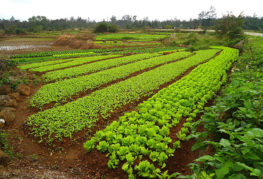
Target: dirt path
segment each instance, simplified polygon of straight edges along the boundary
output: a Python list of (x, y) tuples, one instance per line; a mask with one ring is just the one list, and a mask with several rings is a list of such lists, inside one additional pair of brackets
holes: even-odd
[(263, 37), (263, 33), (249, 32), (245, 32), (246, 35), (257, 36)]

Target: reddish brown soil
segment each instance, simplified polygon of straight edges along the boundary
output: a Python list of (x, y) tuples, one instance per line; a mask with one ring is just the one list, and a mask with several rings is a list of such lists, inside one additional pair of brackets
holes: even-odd
[[(106, 120), (99, 120), (94, 127), (88, 130), (84, 130), (76, 135), (70, 140), (66, 139), (62, 142), (56, 142), (57, 147), (55, 152), (52, 148), (48, 147), (44, 144), (40, 144), (25, 132), (24, 123), (28, 116), (34, 113), (28, 106), (30, 97), (20, 97), (15, 119), (14, 123), (5, 128), (10, 135), (10, 142), (15, 152), (20, 154), (24, 157), (15, 159), (9, 167), (11, 168), (5, 170), (6, 172), (15, 171), (11, 169), (18, 168), (23, 169), (23, 171), (39, 171), (38, 174), (41, 172), (48, 172), (54, 170), (61, 173), (61, 177), (66, 175), (66, 178), (99, 178), (103, 177), (112, 178), (127, 178), (127, 176), (121, 169), (121, 164), (117, 170), (110, 170), (107, 166), (108, 160), (105, 155), (95, 150), (90, 153), (86, 153), (82, 145), (84, 141), (92, 135), (98, 130), (103, 129), (110, 123), (115, 120), (125, 112), (135, 110), (136, 106), (143, 101), (146, 100), (161, 89), (166, 87), (178, 80), (192, 71), (196, 67), (192, 67), (176, 78), (168, 83), (161, 85), (158, 90), (154, 90), (152, 95), (148, 96), (116, 110), (112, 113), (110, 118)], [(189, 173), (189, 169), (185, 165), (194, 160), (199, 154), (199, 152), (191, 152), (190, 150), (194, 141), (190, 141), (183, 143), (182, 148), (176, 151), (174, 157), (168, 159), (167, 168), (172, 171), (182, 172), (184, 174)], [(32, 89), (31, 94), (34, 94), (39, 88)], [(176, 133), (179, 129), (175, 129)], [(176, 162), (176, 166), (174, 166), (174, 162)], [(51, 178), (56, 178), (52, 176)]]

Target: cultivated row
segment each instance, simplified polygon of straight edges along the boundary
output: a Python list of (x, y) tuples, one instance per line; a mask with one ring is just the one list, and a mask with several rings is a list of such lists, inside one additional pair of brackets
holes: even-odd
[(23, 70), (34, 68), (46, 66), (50, 65), (54, 65), (55, 64), (69, 62), (75, 60), (73, 59), (63, 59), (59, 60), (54, 60), (45, 62), (33, 63), (24, 65), (20, 65), (19, 68)]
[(109, 58), (118, 57), (121, 55), (104, 55), (102, 56), (94, 56), (88, 57), (76, 58), (72, 61), (64, 63), (54, 64), (56, 65), (43, 66), (36, 68), (31, 69), (31, 71), (41, 72), (45, 72), (53, 70), (61, 69), (62, 68), (71, 67), (84, 64), (86, 63), (95, 61)]

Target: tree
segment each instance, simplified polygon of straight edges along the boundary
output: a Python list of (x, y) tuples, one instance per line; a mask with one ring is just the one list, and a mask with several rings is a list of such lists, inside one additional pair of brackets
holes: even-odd
[(106, 22), (102, 22), (98, 24), (95, 26), (95, 28), (94, 32), (97, 33), (111, 32), (113, 33), (118, 31), (116, 30), (118, 30), (116, 25), (112, 24), (104, 23)]
[(111, 23), (116, 23), (117, 21), (117, 20), (116, 16), (113, 15), (110, 19)]
[(215, 26), (216, 33), (220, 35), (220, 36), (224, 36), (228, 38), (229, 40), (240, 39), (244, 38), (244, 35), (242, 27), (244, 22), (244, 18), (242, 14), (241, 14), (238, 16), (237, 17), (232, 14), (233, 13), (228, 13), (228, 14), (223, 16), (222, 18), (217, 20)]
[(216, 12), (216, 10), (212, 5), (208, 11), (201, 11), (203, 12), (199, 13), (198, 18), (200, 22), (200, 26), (204, 29), (205, 32), (209, 27), (213, 26), (213, 24), (215, 20), (217, 15)]

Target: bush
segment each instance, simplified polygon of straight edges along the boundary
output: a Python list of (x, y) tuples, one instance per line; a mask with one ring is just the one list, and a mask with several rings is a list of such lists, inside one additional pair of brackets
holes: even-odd
[(109, 24), (108, 27), (108, 32), (110, 32), (114, 33), (118, 31), (118, 27), (114, 24)]
[(215, 29), (217, 34), (222, 37), (226, 37), (228, 41), (236, 40), (236, 39), (240, 40), (244, 39), (244, 34), (242, 28), (244, 21), (244, 19), (242, 15), (240, 15), (237, 17), (232, 14), (228, 14), (226, 15), (225, 15), (220, 19), (216, 21)]
[(113, 33), (118, 31), (118, 29), (116, 25), (112, 24), (110, 24), (102, 22), (103, 23), (98, 23), (95, 27), (94, 32), (97, 33), (111, 32)]
[(20, 34), (26, 34), (26, 30), (21, 28), (16, 28), (15, 33), (19, 35)]
[(5, 31), (1, 29), (0, 30), (0, 36), (3, 35), (4, 35)]
[(11, 146), (9, 145), (8, 138), (8, 134), (3, 131), (0, 131), (0, 150), (1, 150), (7, 154), (11, 157), (13, 156), (13, 154)]
[(94, 31), (95, 33), (99, 33), (108, 32), (108, 25), (105, 23), (101, 23), (97, 24)]
[(192, 45), (197, 43), (198, 42), (198, 38), (196, 34), (197, 33), (190, 33), (187, 37), (185, 41), (182, 43), (185, 45)]
[(14, 67), (17, 63), (17, 62), (12, 60), (0, 59), (0, 71), (3, 72), (9, 70), (9, 69)]

